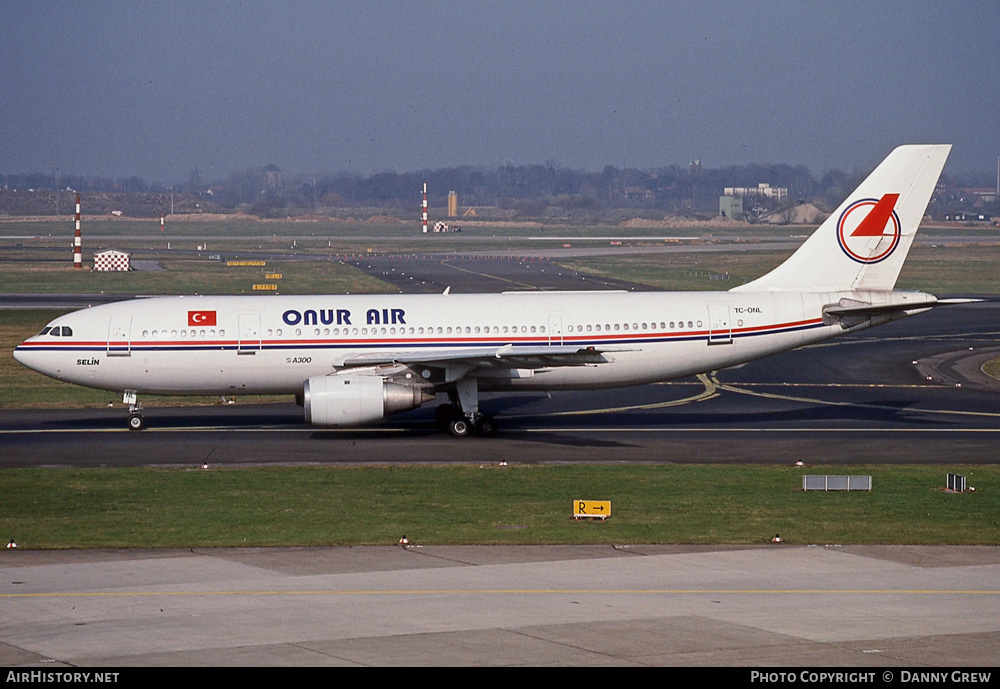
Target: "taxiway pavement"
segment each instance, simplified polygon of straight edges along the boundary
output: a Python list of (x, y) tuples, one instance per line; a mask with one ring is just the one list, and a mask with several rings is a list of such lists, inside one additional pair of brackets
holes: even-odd
[(648, 545), (552, 547), (385, 547), (56, 552), (0, 552), (0, 597), (4, 612), (0, 632), (0, 664), (9, 668), (125, 668), (137, 666), (720, 666), (824, 668), (839, 666), (882, 669), (873, 681), (884, 681), (883, 672), (962, 666), (996, 667), (1000, 657), (1000, 547), (826, 546), (709, 547)]

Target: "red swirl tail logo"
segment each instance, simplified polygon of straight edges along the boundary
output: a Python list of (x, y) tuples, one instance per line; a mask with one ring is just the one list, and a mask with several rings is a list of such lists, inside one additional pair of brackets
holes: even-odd
[(879, 262), (889, 257), (898, 246), (901, 233), (901, 223), (894, 209), (900, 194), (885, 194), (879, 199), (862, 199), (851, 204), (840, 216), (837, 227), (837, 237), (840, 247), (848, 257), (857, 262), (869, 264)]

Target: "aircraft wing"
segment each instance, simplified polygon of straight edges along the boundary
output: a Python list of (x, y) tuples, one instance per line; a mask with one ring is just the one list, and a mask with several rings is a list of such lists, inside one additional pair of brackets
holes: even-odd
[(398, 352), (376, 352), (348, 356), (334, 363), (339, 369), (387, 364), (398, 364), (451, 365), (463, 363), (473, 366), (511, 368), (543, 368), (608, 363), (605, 353), (616, 351), (629, 351), (625, 349), (570, 346), (565, 345), (516, 347), (510, 344), (499, 346), (463, 348), (447, 348)]

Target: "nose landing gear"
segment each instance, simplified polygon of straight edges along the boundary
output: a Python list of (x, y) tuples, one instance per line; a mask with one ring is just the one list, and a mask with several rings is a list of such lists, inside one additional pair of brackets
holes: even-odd
[(126, 390), (123, 394), (123, 403), (129, 404), (129, 409), (127, 423), (129, 430), (136, 431), (143, 430), (146, 426), (142, 412), (142, 406), (137, 399), (137, 392), (133, 390)]

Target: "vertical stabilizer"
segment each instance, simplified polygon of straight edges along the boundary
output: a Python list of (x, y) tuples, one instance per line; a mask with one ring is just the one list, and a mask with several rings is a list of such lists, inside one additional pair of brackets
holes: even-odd
[(783, 263), (769, 273), (731, 291), (812, 291), (889, 290), (893, 288), (950, 151), (951, 145), (907, 145), (896, 148), (810, 237)]

